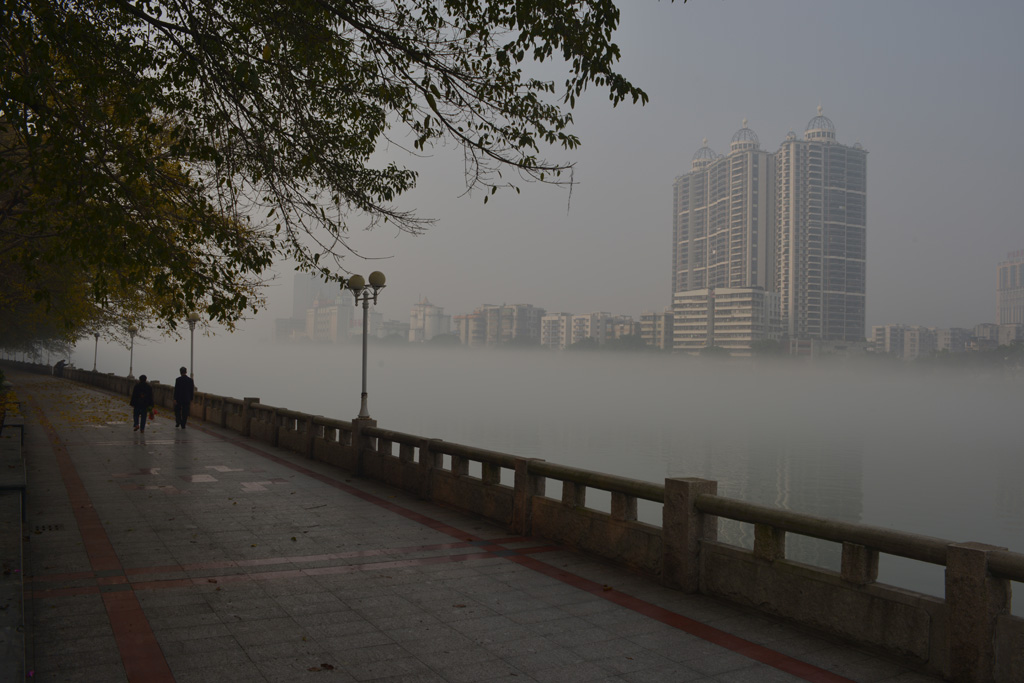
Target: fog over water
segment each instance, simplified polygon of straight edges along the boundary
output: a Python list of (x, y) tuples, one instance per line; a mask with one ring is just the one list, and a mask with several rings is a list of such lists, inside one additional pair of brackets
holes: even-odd
[[(1024, 552), (1024, 443), (1020, 424), (1024, 411), (1024, 376), (848, 361), (767, 364), (744, 361), (709, 362), (697, 358), (648, 354), (414, 348), (371, 344), (369, 351), (369, 412), (381, 427), (654, 482), (670, 477), (702, 477), (718, 480), (721, 495), (846, 521), (860, 522), (959, 541), (982, 541)], [(241, 344), (238, 334), (196, 338), (196, 381), (198, 390), (240, 398), (253, 396), (270, 405), (348, 420), (358, 414), (361, 364), (360, 346)], [(170, 384), (189, 357), (188, 339), (174, 343), (136, 343), (133, 371)], [(942, 569), (883, 556), (879, 580), (942, 595)], [(838, 546), (789, 536), (789, 556), (837, 569)], [(100, 345), (98, 370), (127, 374), (129, 354), (123, 347)], [(722, 539), (743, 545), (753, 542), (749, 525), (724, 525)], [(77, 367), (92, 368), (92, 341), (81, 343), (72, 359)], [(660, 506), (641, 503), (641, 519), (660, 524)], [(587, 506), (608, 509), (608, 493), (588, 491)], [(559, 496), (558, 482), (549, 482), (547, 495)]]

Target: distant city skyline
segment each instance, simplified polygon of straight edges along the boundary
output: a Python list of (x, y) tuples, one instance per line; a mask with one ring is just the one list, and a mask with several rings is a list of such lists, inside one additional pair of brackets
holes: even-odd
[[(1015, 34), (1024, 21), (1024, 5), (1012, 3), (967, 4), (914, 0), (893, 4), (822, 2), (809, 11), (805, 2), (758, 3), (739, 0), (727, 3), (620, 3), (622, 69), (651, 95), (649, 105), (612, 107), (594, 92), (584, 95), (574, 115), (582, 146), (573, 152), (542, 150), (549, 159), (575, 162), (573, 194), (549, 186), (523, 185), (521, 194), (501, 190), (484, 205), (482, 195), (463, 196), (462, 157), (444, 148), (409, 163), (423, 172), (418, 186), (398, 204), (439, 220), (424, 236), (413, 238), (382, 228), (365, 234), (354, 222), (350, 245), (378, 261), (346, 260), (353, 272), (384, 271), (389, 282), (377, 305), (386, 318), (405, 318), (412, 305), (426, 295), (453, 314), (468, 313), (481, 303), (532, 303), (553, 311), (602, 311), (633, 315), (671, 305), (664, 279), (672, 264), (664, 237), (672, 221), (665, 199), (675, 177), (689, 170), (690, 159), (704, 137), (722, 146), (747, 117), (770, 153), (821, 104), (839, 126), (844, 144), (863, 143), (869, 150), (866, 327), (902, 321), (948, 328), (995, 321), (993, 269), (1007, 252), (1023, 248), (1024, 221), (1015, 202), (1024, 178), (1019, 160), (1024, 140), (1017, 132), (1024, 107), (1024, 93), (1012, 87), (1024, 63), (1024, 46)], [(271, 295), (274, 315), (284, 315), (291, 270), (283, 266), (281, 285)], [(407, 158), (397, 145), (378, 151), (381, 162)], [(765, 41), (783, 34), (786, 41)]]

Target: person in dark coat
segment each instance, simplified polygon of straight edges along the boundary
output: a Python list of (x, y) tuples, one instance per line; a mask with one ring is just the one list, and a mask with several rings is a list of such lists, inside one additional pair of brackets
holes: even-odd
[(152, 412), (155, 402), (152, 388), (147, 381), (147, 376), (143, 374), (133, 389), (130, 401), (130, 404), (133, 408), (133, 430), (144, 433), (146, 425), (147, 416)]
[(190, 413), (190, 405), (194, 396), (194, 383), (192, 379), (187, 376), (187, 367), (180, 367), (180, 376), (176, 379), (173, 393), (173, 397), (175, 420), (175, 426), (185, 429), (187, 420)]

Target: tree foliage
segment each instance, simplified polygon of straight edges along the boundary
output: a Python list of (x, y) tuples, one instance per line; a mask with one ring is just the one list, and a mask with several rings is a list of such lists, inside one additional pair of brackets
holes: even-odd
[[(420, 232), (430, 220), (396, 208), (395, 199), (415, 185), (416, 171), (386, 158), (385, 146), (419, 152), (452, 141), (464, 151), (468, 187), (492, 191), (525, 180), (564, 182), (566, 164), (545, 161), (544, 152), (575, 149), (571, 108), (590, 85), (605, 88), (612, 103), (646, 101), (646, 95), (615, 70), (620, 50), (611, 40), (620, 15), (612, 0), (295, 0), (286, 3), (246, 0), (4, 0), (0, 28), (0, 275), (23, 281), (36, 301), (54, 301), (48, 269), (70, 267), (99, 307), (120, 301), (142, 307), (128, 313), (152, 315), (173, 329), (188, 310), (201, 309), (212, 319), (230, 323), (259, 302), (254, 295), (273, 258), (285, 255), (321, 277), (343, 282), (342, 257), (352, 220), (368, 227), (387, 221), (408, 232)], [(526, 63), (560, 61), (565, 68), (563, 84), (530, 76)], [(68, 328), (81, 323), (68, 313)]]

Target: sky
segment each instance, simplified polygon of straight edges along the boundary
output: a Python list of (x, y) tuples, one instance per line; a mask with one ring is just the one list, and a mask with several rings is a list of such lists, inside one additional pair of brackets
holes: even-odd
[[(549, 155), (549, 160), (575, 163), (573, 192), (539, 183), (492, 196), (485, 206), (482, 192), (466, 196), (461, 155), (448, 147), (410, 163), (421, 172), (419, 186), (398, 203), (438, 222), (416, 238), (385, 228), (352, 232), (350, 245), (375, 262), (346, 261), (351, 272), (383, 271), (389, 280), (377, 306), (386, 318), (407, 321), (413, 304), (425, 297), (451, 315), (464, 314), (483, 304), (528, 303), (556, 312), (638, 315), (671, 305), (672, 184), (686, 171), (704, 136), (713, 150), (722, 154), (745, 117), (767, 151), (775, 151), (790, 129), (800, 136), (819, 105), (836, 126), (838, 142), (868, 149), (867, 280), (867, 326), (891, 323), (968, 327), (995, 319), (995, 270), (1009, 251), (1024, 248), (1024, 224), (1016, 202), (1024, 188), (1024, 135), (1021, 131), (1024, 3), (1005, 1), (902, 0), (898, 2), (695, 0), (687, 2), (620, 1), (621, 24), (615, 38), (622, 51), (620, 71), (650, 94), (649, 104), (612, 107), (606, 93), (592, 89), (574, 112), (581, 149)], [(267, 319), (290, 315), (292, 271), (283, 263), (269, 292)], [(382, 150), (382, 156), (409, 163), (397, 150)]]

